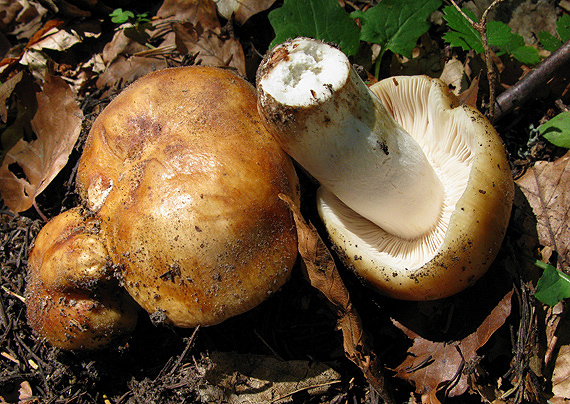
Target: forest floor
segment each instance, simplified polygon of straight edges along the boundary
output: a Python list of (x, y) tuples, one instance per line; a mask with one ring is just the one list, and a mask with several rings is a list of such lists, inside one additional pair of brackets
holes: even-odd
[[(299, 260), (284, 288), (254, 309), (215, 326), (184, 329), (155, 324), (142, 312), (133, 334), (108, 348), (94, 352), (67, 352), (55, 348), (36, 336), (26, 320), (25, 297), (27, 258), (36, 236), (48, 219), (81, 203), (74, 187), (77, 162), (91, 124), (107, 103), (132, 81), (148, 72), (173, 66), (197, 64), (232, 67), (253, 84), (257, 67), (275, 35), (267, 15), (284, 4), (278, 1), (244, 1), (230, 21), (220, 15), (213, 0), (119, 2), (124, 10), (133, 10), (135, 26), (121, 27), (109, 17), (118, 2), (100, 0), (0, 1), (0, 125), (3, 159), (22, 137), (28, 145), (40, 141), (53, 155), (44, 161), (30, 162), (28, 168), (5, 163), (19, 180), (19, 188), (5, 193), (0, 208), (0, 403), (287, 403), (377, 403), (387, 399), (399, 403), (476, 403), (567, 402), (570, 398), (570, 312), (565, 300), (551, 307), (533, 297), (541, 269), (523, 257), (534, 257), (568, 273), (568, 186), (570, 182), (569, 153), (538, 136), (535, 128), (568, 108), (570, 69), (568, 64), (545, 81), (527, 100), (495, 121), (495, 127), (505, 143), (516, 185), (514, 208), (503, 246), (488, 272), (472, 287), (452, 297), (429, 302), (404, 302), (386, 298), (365, 287), (340, 261), (335, 261), (368, 337), (366, 348), (382, 367), (386, 383), (382, 390), (360, 364), (349, 360), (335, 308), (323, 293), (312, 286)], [(431, 16), (431, 28), (419, 40), (410, 60), (387, 51), (381, 63), (380, 76), (423, 74), (444, 78), (458, 93), (475, 88), (478, 107), (485, 113), (489, 90), (483, 55), (451, 47), (441, 39), (446, 30), (440, 14)], [(570, 12), (567, 1), (503, 1), (495, 14), (537, 48), (536, 32), (544, 29), (555, 34), (555, 19)], [(498, 95), (522, 79), (532, 69), (506, 54), (491, 59), (499, 73), (494, 87)], [(299, 172), (303, 192), (302, 214), (322, 232), (314, 205), (315, 184)], [(61, 77), (78, 107), (69, 118), (60, 89), (50, 94), (41, 86), (48, 76)], [(371, 45), (354, 59), (372, 73)], [(347, 11), (369, 7), (370, 1), (341, 2)], [(470, 1), (462, 3), (480, 14), (490, 2)], [(46, 140), (50, 130), (77, 136)], [(532, 184), (544, 192), (536, 202)], [(30, 173), (33, 167), (41, 171), (38, 179)], [(246, 12), (254, 3), (260, 8)], [(550, 52), (540, 51), (542, 59)]]

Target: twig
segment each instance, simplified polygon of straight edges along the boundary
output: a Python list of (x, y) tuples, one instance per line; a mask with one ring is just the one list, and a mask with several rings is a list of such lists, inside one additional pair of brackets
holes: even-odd
[(187, 342), (185, 347), (182, 353), (174, 361), (174, 357), (171, 357), (162, 368), (156, 377), (152, 381), (153, 384), (162, 383), (164, 382), (165, 378), (171, 377), (179, 368), (186, 356), (190, 348), (193, 346), (194, 340), (200, 327), (201, 326), (197, 326), (193, 331), (191, 336)]
[(492, 9), (504, 0), (494, 0), (492, 4), (487, 7), (482, 16), (479, 22), (475, 22), (464, 13), (454, 0), (450, 0), (454, 6), (471, 24), (479, 33), (481, 37), (484, 50), (484, 55), (487, 72), (487, 77), (489, 85), (489, 103), (488, 117), (492, 122), (495, 118), (495, 88), (496, 72), (492, 61), (491, 52), (487, 38), (487, 19), (489, 11)]
[(172, 376), (179, 367), (186, 356), (191, 346), (193, 346), (194, 341), (198, 331), (200, 328), (199, 324), (193, 331), (191, 336), (188, 341), (183, 351), (180, 355), (177, 360), (168, 373), (167, 376)]
[(35, 198), (32, 204), (36, 211), (40, 217), (44, 222), (48, 222), (49, 220), (46, 215), (45, 215), (37, 204), (37, 200), (36, 202)]
[(274, 403), (281, 400), (291, 396), (302, 391), (305, 391), (310, 390), (316, 388), (323, 387), (339, 383), (342, 381), (340, 380), (336, 380), (323, 383), (308, 386), (300, 388), (278, 397), (271, 400), (269, 403)]
[(8, 294), (18, 299), (25, 304), (26, 302), (25, 298), (17, 293), (10, 290), (6, 287), (5, 286), (1, 286), (2, 290)]
[(570, 41), (567, 41), (520, 80), (497, 97), (495, 105), (496, 112), (495, 115), (495, 122), (507, 113), (516, 107), (522, 104), (555, 75), (559, 71), (570, 63)]
[(514, 394), (513, 403), (518, 404), (524, 402), (525, 395), (529, 389), (527, 377), (528, 375), (532, 381), (533, 372), (530, 366), (530, 362), (532, 353), (532, 348), (536, 343), (536, 318), (534, 308), (532, 304), (532, 293), (528, 285), (521, 277), (522, 271), (517, 254), (512, 244), (508, 240), (506, 247), (513, 266), (507, 264), (507, 269), (510, 273), (512, 277), (518, 299), (520, 316), (519, 325), (513, 344), (514, 357), (510, 369), (502, 378), (510, 380), (514, 386), (500, 397), (503, 400)]

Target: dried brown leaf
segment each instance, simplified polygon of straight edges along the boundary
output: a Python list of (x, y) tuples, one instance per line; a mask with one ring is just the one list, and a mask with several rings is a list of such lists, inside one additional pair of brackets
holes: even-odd
[(181, 62), (184, 56), (196, 56), (196, 62), (202, 65), (232, 67), (245, 76), (245, 57), (241, 45), (237, 39), (223, 34), (213, 0), (165, 0), (152, 22), (153, 30), (147, 30), (150, 40), (156, 45), (152, 49), (134, 40), (132, 35), (125, 35), (125, 30), (118, 31), (111, 42), (105, 46), (102, 56), (106, 69), (97, 82), (97, 87), (120, 87), (123, 83), (128, 83), (149, 72), (166, 68), (172, 63)]
[(26, 45), (26, 49), (32, 47), (45, 38), (59, 31), (65, 24), (64, 20), (58, 19), (51, 19), (46, 22), (42, 27), (35, 32), (33, 34)]
[[(15, 37), (20, 40), (30, 38), (41, 26), (43, 16), (47, 13), (47, 9), (41, 6), (39, 2), (31, 1), (0, 0), (0, 31)], [(1, 15), (4, 10), (5, 14)]]
[(217, 16), (216, 6), (212, 0), (166, 0), (157, 13), (157, 17), (165, 21), (173, 21), (174, 37), (169, 35), (165, 36), (165, 42), (176, 45), (178, 50), (191, 55), (198, 54), (197, 59), (203, 65), (234, 67), (240, 74), (245, 75), (245, 57), (240, 43), (234, 38), (221, 34), (221, 26)]
[(18, 14), (22, 11), (23, 7), (19, 2), (11, 0), (0, 0), (0, 10), (2, 10), (0, 13), (0, 32), (7, 32), (7, 27), (15, 23), (17, 18)]
[[(242, 47), (237, 41), (229, 39), (222, 39), (216, 31), (202, 29), (200, 21), (195, 27), (187, 24), (174, 24), (175, 42), (179, 51), (185, 55), (193, 55), (197, 54), (196, 60), (199, 64), (204, 65), (227, 67), (233, 67), (242, 75), (246, 75), (245, 68), (245, 58)], [(195, 37), (198, 32), (199, 36)]]
[(98, 88), (112, 87), (121, 87), (152, 71), (166, 68), (167, 64), (165, 60), (158, 60), (154, 58), (133, 56), (138, 53), (147, 50), (145, 46), (126, 36), (124, 30), (120, 30), (115, 33), (113, 38), (104, 48), (101, 56), (105, 69), (98, 79), (97, 84)]
[(570, 318), (569, 307), (562, 302), (550, 309), (552, 313), (551, 318), (547, 325), (546, 335), (551, 352), (546, 353), (552, 360), (548, 362), (553, 362), (551, 379), (553, 396), (549, 401), (554, 404), (567, 403), (570, 399)]
[(566, 155), (553, 162), (539, 161), (520, 178), (516, 182), (526, 197), (532, 209), (537, 221), (537, 232), (540, 244), (546, 247), (552, 247), (558, 254), (558, 268), (568, 274), (570, 263), (570, 194), (568, 190), (570, 186), (570, 151)]
[(311, 395), (320, 395), (325, 393), (330, 386), (341, 381), (340, 375), (328, 366), (322, 363), (297, 360), (291, 361), (286, 361), (273, 357), (259, 355), (216, 352), (211, 352), (206, 359), (207, 367), (202, 374), (205, 380), (199, 390), (203, 402), (222, 402), (232, 404), (257, 404), (276, 402), (283, 403), (292, 401), (292, 394), (300, 391), (304, 391)]
[(56, 20), (52, 20), (45, 25), (40, 32), (32, 38), (26, 46), (26, 50), (33, 49), (38, 50), (48, 49), (58, 51), (64, 51), (81, 42), (86, 38), (95, 38), (100, 36), (100, 28), (98, 24), (91, 21), (84, 21), (77, 23), (64, 25), (62, 21)]
[(164, 21), (190, 22), (195, 25), (199, 22), (205, 30), (219, 30), (221, 26), (217, 16), (215, 4), (212, 0), (165, 0), (157, 13), (157, 17)]
[(19, 402), (23, 404), (24, 403), (30, 403), (33, 399), (34, 397), (30, 383), (28, 381), (24, 381), (20, 383), (19, 396)]
[(82, 113), (75, 101), (74, 95), (67, 84), (59, 77), (48, 75), (42, 92), (37, 95), (38, 110), (31, 122), (31, 127), (38, 139), (28, 142), (22, 139), (7, 153), (0, 170), (0, 192), (7, 206), (14, 211), (19, 212), (29, 209), (35, 203), (35, 199), (48, 185), (65, 165), (81, 131)]
[(479, 86), (479, 77), (475, 77), (475, 78), (470, 85), (468, 89), (462, 92), (457, 96), (461, 104), (465, 104), (474, 108), (477, 108), (477, 102)]
[(0, 85), (0, 120), (5, 123), (7, 122), (7, 117), (8, 111), (7, 113), (6, 103), (7, 99), (11, 96), (15, 86), (19, 83), (23, 76), (23, 72), (19, 72), (19, 73), (12, 77), (7, 81)]
[(252, 16), (267, 9), (272, 6), (275, 0), (216, 0), (216, 6), (220, 15), (229, 20), (233, 16), (236, 22), (242, 24)]
[(463, 83), (465, 75), (465, 69), (463, 64), (460, 60), (455, 57), (453, 57), (445, 63), (441, 76), (439, 77), (450, 89), (457, 96), (461, 91), (463, 87)]
[(0, 165), (1, 165), (6, 154), (24, 135), (32, 132), (31, 126), (31, 122), (37, 110), (37, 103), (36, 96), (40, 89), (38, 85), (29, 74), (24, 74), (15, 87), (12, 93), (13, 104), (10, 105), (10, 112), (14, 114), (12, 119), (9, 120), (9, 124), (4, 129), (0, 136), (1, 140)]
[(359, 314), (351, 301), (349, 293), (337, 269), (331, 254), (314, 227), (305, 221), (299, 209), (289, 197), (284, 194), (279, 197), (288, 204), (293, 214), (298, 234), (298, 250), (305, 266), (306, 272), (312, 286), (319, 290), (337, 309), (338, 325), (343, 334), (344, 348), (346, 356), (361, 369), (367, 379), (386, 403), (394, 403), (381, 366), (378, 362), (375, 353), (371, 351), (364, 332)]
[(570, 345), (565, 345), (560, 348), (556, 361), (555, 368), (552, 377), (552, 390), (554, 397), (550, 401), (555, 404), (570, 401)]
[(423, 338), (396, 321), (393, 323), (399, 328), (414, 342), (408, 351), (409, 355), (396, 369), (396, 376), (412, 383), (415, 387), (416, 393), (421, 394), (423, 403), (440, 403), (436, 393), (445, 390), (448, 396), (458, 396), (464, 393), (468, 387), (467, 375), (462, 372), (465, 366), (477, 360), (477, 350), (483, 346), (489, 339), (505, 322), (511, 311), (511, 298), (514, 291), (510, 291), (491, 312), (475, 332), (469, 335), (460, 341), (452, 342), (435, 342)]

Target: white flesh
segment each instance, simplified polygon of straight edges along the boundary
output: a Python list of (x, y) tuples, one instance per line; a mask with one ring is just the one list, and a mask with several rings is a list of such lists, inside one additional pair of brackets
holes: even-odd
[(421, 237), (433, 229), (442, 215), (442, 206), (445, 198), (443, 185), (419, 145), (392, 117), (381, 102), (367, 87), (352, 68), (349, 61), (341, 51), (321, 42), (301, 38), (284, 44), (287, 54), (258, 81), (262, 112), (268, 95), (285, 107), (297, 107), (311, 109), (311, 114), (300, 114), (295, 118), (304, 117), (304, 133), (291, 133), (278, 139), (287, 152), (325, 187), (349, 207), (387, 232), (404, 239), (412, 240)]

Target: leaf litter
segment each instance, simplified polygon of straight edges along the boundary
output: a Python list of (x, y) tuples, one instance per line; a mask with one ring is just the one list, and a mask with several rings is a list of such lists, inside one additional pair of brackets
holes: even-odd
[(570, 197), (568, 190), (570, 183), (570, 152), (553, 162), (538, 161), (520, 178), (516, 182), (524, 194), (536, 218), (536, 228), (539, 243), (546, 247), (552, 247), (552, 251), (556, 251), (558, 255), (557, 268), (570, 275)]
[(37, 138), (31, 141), (21, 139), (7, 154), (0, 169), (0, 193), (7, 207), (16, 212), (22, 212), (34, 206), (36, 198), (49, 184), (66, 164), (81, 131), (83, 116), (75, 97), (68, 85), (59, 77), (48, 74), (42, 91), (37, 94), (37, 100), (38, 108), (31, 122), (31, 128)]
[[(196, 338), (181, 330), (158, 329), (150, 323), (140, 325), (136, 335), (116, 349), (95, 356), (67, 354), (53, 350), (33, 337), (26, 326), (21, 298), (25, 282), (26, 256), (43, 219), (27, 209), (38, 206), (38, 197), (43, 193), (42, 205), (64, 203), (49, 200), (49, 184), (66, 164), (77, 142), (83, 119), (79, 100), (86, 116), (97, 111), (98, 99), (110, 95), (147, 72), (173, 65), (199, 64), (231, 67), (252, 80), (250, 65), (257, 62), (274, 34), (260, 25), (256, 13), (278, 10), (273, 1), (253, 2), (219, 1), (228, 9), (222, 13), (215, 1), (166, 1), (156, 8), (148, 24), (120, 26), (111, 36), (101, 11), (110, 9), (103, 2), (95, 0), (88, 6), (80, 2), (77, 10), (53, 8), (55, 3), (9, 2), (0, 25), (3, 44), (25, 43), (22, 53), (8, 47), (0, 64), (0, 117), (4, 158), (1, 185), (5, 207), (0, 211), (2, 287), (0, 305), (1, 347), (0, 400), (12, 402), (16, 400), (66, 402), (163, 402), (208, 401), (200, 392), (217, 395), (215, 401), (239, 400), (239, 392), (265, 384), (273, 399), (313, 402), (391, 402), (393, 393), (402, 401), (435, 403), (458, 396), (466, 400), (464, 392), (477, 393), (483, 401), (509, 399), (513, 402), (538, 396), (540, 369), (529, 362), (544, 360), (544, 377), (551, 378), (552, 390), (545, 389), (542, 397), (556, 403), (568, 400), (570, 340), (568, 333), (568, 310), (563, 302), (555, 309), (534, 304), (526, 291), (535, 274), (516, 261), (512, 256), (501, 262), (521, 280), (516, 288), (521, 313), (511, 313), (512, 291), (486, 313), (472, 333), (443, 342), (384, 312), (390, 321), (380, 322), (390, 335), (408, 335), (410, 345), (398, 337), (393, 351), (409, 355), (391, 369), (382, 365), (395, 353), (383, 351), (376, 317), (371, 319), (352, 281), (345, 284), (325, 243), (309, 223), (316, 215), (292, 206), (298, 225), (305, 275), (318, 294), (295, 278), (276, 297), (251, 313), (209, 330), (200, 329)], [(568, 201), (564, 195), (568, 162), (534, 155), (534, 161), (523, 161), (528, 173), (518, 181), (524, 199), (531, 208), (527, 229), (537, 234), (536, 245), (525, 244), (525, 254), (537, 256), (567, 271), (568, 257)], [(447, 60), (449, 82), (468, 104), (480, 104), (477, 95), (479, 86), (478, 55), (449, 54), (449, 49), (439, 49), (432, 30), (422, 36), (410, 55), (393, 64), (401, 71), (420, 73), (428, 71), (427, 55)], [(491, 367), (494, 345), (501, 343), (513, 350), (510, 376), (499, 377), (486, 387), (480, 369)], [(542, 346), (530, 348), (539, 316), (528, 314), (545, 310), (550, 317), (546, 330), (546, 357), (539, 357)], [(23, 107), (28, 77), (20, 76), (24, 63), (44, 86), (37, 94), (37, 106)], [(298, 374), (285, 390), (274, 378), (287, 373), (287, 366), (307, 370), (306, 377)], [(521, 342), (512, 348), (500, 331), (507, 322)], [(242, 366), (254, 362), (253, 368), (274, 368), (264, 378)], [(310, 368), (323, 369), (328, 376), (314, 379), (309, 373)], [(81, 57), (85, 50), (98, 41), (89, 58)], [(261, 391), (247, 398), (268, 401)], [(72, 16), (92, 25), (84, 30)], [(312, 15), (314, 27), (320, 27), (319, 14)], [(340, 2), (347, 10), (360, 3)], [(394, 374), (406, 382), (407, 387), (397, 384)], [(442, 63), (429, 74), (441, 74)], [(410, 304), (407, 317), (417, 315)], [(515, 131), (515, 127), (503, 126), (504, 132)], [(58, 17), (46, 22), (48, 12)], [(559, 91), (560, 100), (566, 100), (565, 91)], [(360, 371), (351, 370), (346, 358)], [(221, 380), (214, 369), (223, 369)], [(315, 396), (306, 393), (315, 386)], [(518, 384), (515, 391), (507, 380)], [(351, 23), (339, 14), (344, 25)], [(307, 179), (304, 187), (314, 186)], [(299, 332), (301, 326), (312, 331)]]
[(422, 402), (436, 404), (441, 402), (437, 394), (443, 390), (445, 397), (452, 397), (464, 394), (469, 387), (468, 380), (473, 369), (481, 358), (477, 354), (477, 350), (482, 347), (505, 322), (511, 311), (511, 298), (514, 291), (510, 291), (499, 303), (474, 333), (457, 342), (436, 342), (425, 339), (395, 320), (394, 324), (405, 333), (407, 337), (413, 340), (413, 345), (408, 351), (408, 357), (395, 369), (397, 377), (410, 381), (415, 386), (416, 392), (422, 395)]

